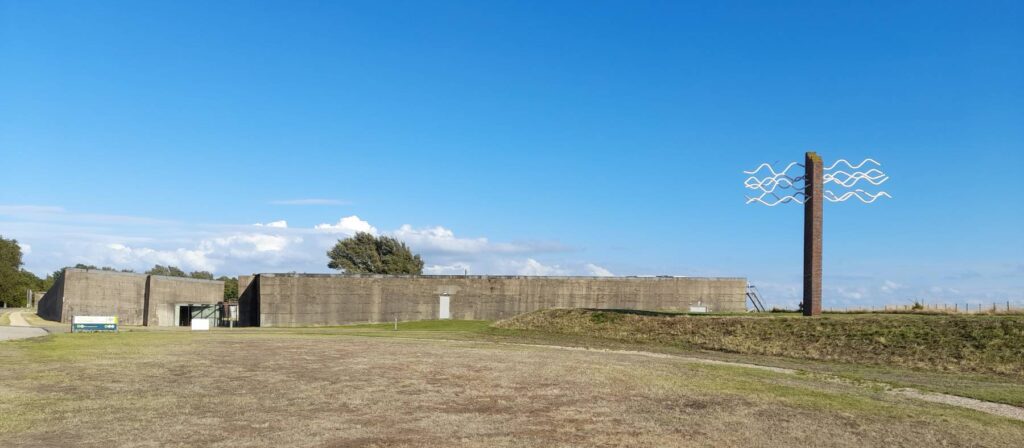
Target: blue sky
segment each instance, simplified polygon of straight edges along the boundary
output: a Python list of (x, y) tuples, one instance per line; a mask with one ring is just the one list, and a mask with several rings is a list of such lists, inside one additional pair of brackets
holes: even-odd
[(814, 149), (827, 160), (877, 158), (892, 179), (883, 186), (894, 198), (869, 205), (846, 202), (825, 204), (825, 306), (896, 304), (916, 298), (951, 303), (1024, 302), (1024, 207), (1020, 190), (1024, 167), (1024, 3), (1014, 2), (577, 2), (0, 2), (0, 152), (5, 168), (0, 179), (0, 234), (27, 244), (26, 267), (40, 274), (78, 262), (142, 269), (158, 262), (231, 275), (250, 272), (327, 271), (324, 251), (335, 240), (359, 229), (400, 236), (425, 255), (429, 273), (747, 276), (771, 302), (793, 307), (800, 295), (802, 211), (798, 204), (771, 208), (744, 204), (743, 172), (765, 161), (785, 164)]

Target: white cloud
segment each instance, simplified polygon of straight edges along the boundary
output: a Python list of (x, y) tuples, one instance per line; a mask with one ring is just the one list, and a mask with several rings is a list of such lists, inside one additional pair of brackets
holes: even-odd
[(458, 262), (448, 265), (428, 265), (424, 267), (424, 274), (433, 275), (458, 275), (465, 274), (470, 272), (470, 267), (469, 263)]
[(845, 299), (850, 299), (859, 300), (865, 298), (865, 289), (860, 287), (855, 288), (843, 287), (836, 287), (835, 290), (836, 294)]
[(116, 267), (147, 268), (155, 264), (172, 265), (189, 270), (201, 270), (214, 271), (235, 263), (250, 261), (272, 262), (276, 258), (280, 257), (292, 246), (304, 242), (303, 237), (252, 233), (240, 233), (202, 240), (193, 248), (158, 249), (147, 247), (135, 247), (120, 243), (106, 244), (107, 251), (94, 255), (91, 261), (95, 264), (112, 264)]
[(312, 206), (319, 205), (345, 205), (351, 203), (347, 201), (335, 199), (313, 198), (306, 198), (302, 199), (278, 200), (269, 202), (274, 205), (293, 205), (304, 206), (308, 205)]
[(135, 268), (148, 267), (157, 264), (172, 265), (192, 270), (203, 270), (212, 271), (217, 267), (208, 257), (209, 253), (202, 250), (189, 250), (181, 248), (170, 250), (158, 250), (144, 247), (135, 248), (115, 243), (107, 245), (109, 251), (104, 258), (104, 261), (117, 266), (127, 266)]
[(486, 238), (467, 239), (463, 238), (456, 238), (453, 231), (440, 226), (430, 228), (414, 229), (411, 225), (405, 224), (393, 232), (394, 236), (420, 251), (433, 251), (463, 253), (476, 253), (485, 251), (490, 247)]
[(253, 225), (260, 227), (286, 228), (288, 227), (287, 221), (283, 220), (279, 220), (263, 224), (264, 223), (257, 223)]
[(897, 283), (890, 280), (885, 280), (880, 288), (883, 293), (892, 293), (904, 288), (902, 284)]
[(588, 263), (583, 266), (589, 274), (593, 276), (604, 277), (611, 277), (615, 275), (607, 269), (597, 265), (590, 263)]
[(473, 238), (458, 238), (453, 231), (447, 228), (440, 226), (415, 229), (410, 224), (406, 224), (389, 234), (403, 241), (419, 251), (431, 254), (481, 254), (485, 253), (499, 254), (557, 252), (566, 251), (565, 247), (556, 243), (533, 243), (529, 244), (517, 243), (494, 243), (483, 237)]
[(551, 276), (568, 275), (569, 272), (557, 265), (546, 265), (532, 258), (529, 258), (524, 261), (517, 264), (521, 265), (516, 273), (520, 275), (541, 276)]
[(338, 233), (348, 235), (353, 235), (359, 232), (366, 232), (376, 235), (378, 232), (376, 228), (371, 225), (366, 221), (361, 220), (358, 216), (354, 215), (342, 218), (335, 224), (329, 224), (325, 223), (316, 225), (314, 229), (327, 233)]

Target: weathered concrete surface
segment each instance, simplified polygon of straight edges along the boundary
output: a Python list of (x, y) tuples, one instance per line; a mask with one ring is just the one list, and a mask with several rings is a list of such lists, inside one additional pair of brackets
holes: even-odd
[(41, 300), (45, 295), (45, 291), (33, 291), (33, 296), (31, 301), (29, 305), (30, 308), (34, 308)]
[(256, 277), (247, 275), (242, 275), (238, 277), (239, 285), (239, 313), (238, 326), (259, 326), (260, 322), (259, 317), (260, 306), (259, 305), (259, 295), (258, 282), (253, 281)]
[(143, 325), (146, 280), (147, 276), (143, 274), (127, 273), (108, 271), (67, 268), (61, 277), (47, 293), (39, 305), (38, 315), (45, 319), (69, 324), (74, 315), (113, 315), (118, 317), (119, 325)]
[(37, 304), (37, 315), (42, 318), (48, 320), (58, 322), (62, 321), (64, 289), (64, 277), (62, 274), (44, 295), (42, 299)]
[(175, 306), (179, 304), (214, 304), (223, 301), (224, 281), (206, 280), (150, 275), (148, 277), (145, 325), (150, 326), (174, 326), (178, 324), (175, 320)]
[(69, 324), (74, 315), (115, 315), (121, 325), (137, 325), (172, 326), (177, 324), (174, 320), (174, 303), (204, 303), (213, 304), (223, 300), (223, 282), (120, 272), (67, 268), (59, 280), (50, 289), (39, 303), (38, 315), (45, 319)]
[(451, 319), (499, 319), (545, 308), (565, 307), (675, 311), (686, 311), (692, 306), (702, 305), (715, 312), (745, 311), (746, 280), (741, 278), (635, 277), (535, 277), (513, 276), (392, 276), (293, 274), (260, 274), (252, 279), (240, 279), (242, 325), (270, 326), (335, 325), (352, 323), (439, 319), (441, 295), (449, 296)]

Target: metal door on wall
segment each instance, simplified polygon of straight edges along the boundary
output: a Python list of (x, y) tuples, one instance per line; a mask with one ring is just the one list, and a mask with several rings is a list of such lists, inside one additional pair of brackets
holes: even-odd
[(450, 297), (447, 295), (441, 295), (439, 299), (439, 319), (451, 319), (450, 310)]

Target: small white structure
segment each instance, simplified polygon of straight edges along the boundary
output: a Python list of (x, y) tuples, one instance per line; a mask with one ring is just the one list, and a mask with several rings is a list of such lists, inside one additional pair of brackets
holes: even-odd
[(191, 320), (191, 330), (196, 331), (208, 331), (210, 328), (210, 319), (202, 318), (195, 318)]
[(450, 296), (446, 294), (439, 296), (439, 319), (451, 319), (450, 308)]

